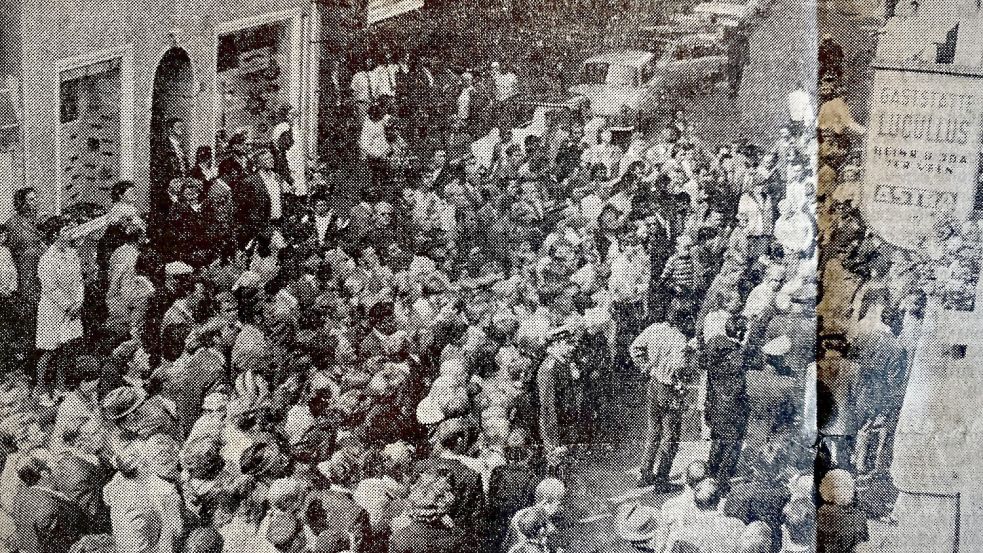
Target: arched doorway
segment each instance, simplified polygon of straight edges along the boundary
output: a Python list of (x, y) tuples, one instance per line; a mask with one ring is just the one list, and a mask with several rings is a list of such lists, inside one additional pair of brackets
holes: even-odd
[(151, 214), (159, 212), (166, 194), (166, 183), (162, 182), (156, 169), (167, 138), (167, 130), (164, 125), (170, 118), (181, 118), (189, 121), (193, 107), (193, 72), (189, 56), (183, 48), (173, 47), (164, 54), (156, 69), (154, 83), (151, 113), (150, 136), (150, 200)]

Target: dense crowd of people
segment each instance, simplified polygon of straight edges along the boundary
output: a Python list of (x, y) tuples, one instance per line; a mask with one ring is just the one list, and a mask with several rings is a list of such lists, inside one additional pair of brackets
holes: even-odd
[[(858, 266), (847, 261), (883, 253), (845, 208), (829, 229), (816, 225), (816, 176), (836, 172), (834, 192), (818, 191), (823, 209), (851, 188), (812, 128), (813, 108), (801, 86), (789, 96), (790, 121), (770, 143), (705, 144), (683, 112), (656, 126), (636, 120), (624, 137), (583, 112), (541, 108), (528, 128), (512, 129), (516, 76), (501, 65), (490, 68), (486, 114), (492, 133), (476, 133), (475, 77), (453, 73), (454, 102), (431, 106), (400, 94), (402, 79), (433, 79), (426, 68), (388, 60), (368, 64), (351, 82), (351, 98), (362, 119), (355, 205), (336, 201), (337, 186), (315, 177), (307, 190), (295, 190), (287, 155), (294, 142), (289, 120), (263, 139), (235, 133), (216, 164), (208, 146), (187, 159), (183, 120), (171, 119), (151, 170), (150, 212), (140, 213), (133, 183), (120, 181), (104, 214), (69, 213), (40, 220), (35, 189), (18, 189), (0, 252), (0, 362), (4, 366), (0, 430), (5, 456), (0, 483), (0, 547), (23, 553), (80, 551), (157, 552), (490, 552), (619, 551), (786, 552), (815, 550), (814, 441), (831, 421), (817, 417), (815, 339), (818, 274)], [(612, 447), (640, 449), (639, 487), (672, 497), (660, 510), (632, 500), (611, 507), (613, 541), (580, 530), (567, 494), (571, 463)], [(824, 437), (831, 461), (820, 477), (819, 530), (855, 523), (853, 465)], [(889, 284), (893, 271), (862, 259), (873, 273), (855, 278), (865, 310), (892, 324), (895, 293)], [(678, 486), (677, 449), (686, 439), (710, 441), (709, 458), (686, 465)], [(644, 396), (644, 420), (635, 421), (622, 410), (626, 393)], [(855, 420), (871, 428), (891, 414), (873, 406)], [(823, 341), (820, 382), (838, 349)], [(818, 251), (819, 234), (844, 247)], [(888, 347), (871, 336), (858, 347)], [(682, 437), (685, 426), (698, 426), (697, 436)], [(824, 314), (822, 331), (836, 323)]]

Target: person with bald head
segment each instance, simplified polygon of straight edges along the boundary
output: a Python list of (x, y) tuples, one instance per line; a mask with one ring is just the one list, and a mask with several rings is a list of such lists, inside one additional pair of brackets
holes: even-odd
[(655, 543), (657, 547), (665, 544), (670, 534), (674, 529), (687, 523), (699, 514), (699, 510), (696, 506), (694, 498), (695, 487), (706, 479), (710, 472), (706, 462), (698, 460), (687, 465), (685, 472), (685, 487), (679, 495), (669, 498), (662, 506), (659, 511), (658, 533)]
[(732, 553), (737, 547), (745, 529), (745, 524), (740, 520), (727, 515), (718, 508), (723, 497), (721, 487), (714, 478), (706, 478), (693, 487), (693, 498), (697, 513), (689, 520), (673, 529), (669, 534), (663, 551), (673, 552), (685, 544), (702, 553)]
[(503, 550), (509, 551), (517, 545), (523, 543), (523, 534), (519, 522), (528, 517), (531, 511), (543, 511), (548, 518), (548, 522), (543, 534), (550, 536), (549, 542), (545, 544), (548, 551), (561, 548), (564, 537), (561, 532), (569, 526), (564, 514), (564, 505), (567, 495), (567, 488), (565, 484), (556, 478), (545, 478), (536, 485), (534, 496), (534, 504), (519, 510), (512, 517), (506, 537)]

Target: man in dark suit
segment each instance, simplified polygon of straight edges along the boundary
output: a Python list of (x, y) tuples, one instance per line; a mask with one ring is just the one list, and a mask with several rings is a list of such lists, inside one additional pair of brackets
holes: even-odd
[(238, 186), (233, 186), (233, 191), (237, 207), (237, 219), (239, 226), (239, 246), (243, 247), (251, 241), (271, 220), (273, 207), (267, 185), (267, 178), (279, 178), (272, 171), (273, 156), (268, 148), (257, 153), (255, 157), (256, 164), (265, 163), (268, 167), (263, 171), (257, 171), (239, 180)]
[(37, 270), (40, 258), (45, 251), (46, 245), (39, 227), (37, 193), (34, 187), (25, 187), (16, 191), (13, 196), (14, 213), (6, 223), (8, 246), (17, 271), (17, 289), (15, 295), (15, 318), (23, 323), (15, 338), (15, 352), (25, 358), (35, 345), (35, 332), (37, 316), (37, 307), (41, 292), (41, 288)]
[(450, 506), (448, 514), (456, 526), (464, 531), (466, 535), (473, 535), (483, 525), (484, 493), (480, 474), (461, 461), (462, 452), (468, 450), (473, 440), (473, 430), (460, 418), (446, 420), (438, 425), (431, 440), (433, 449), (431, 456), (418, 462), (413, 469), (414, 474), (447, 475), (453, 489), (453, 502)]
[(177, 118), (169, 118), (165, 124), (165, 135), (158, 140), (151, 157), (151, 201), (148, 225), (151, 236), (156, 236), (160, 227), (166, 224), (166, 218), (162, 215), (161, 210), (166, 204), (167, 192), (169, 184), (172, 180), (186, 176), (191, 168), (188, 158), (185, 139), (186, 131), (186, 125), (183, 119)]
[(165, 123), (166, 135), (158, 145), (156, 155), (156, 163), (154, 175), (154, 182), (165, 186), (170, 180), (187, 175), (190, 168), (185, 140), (186, 130), (186, 124), (182, 118), (171, 118)]
[(249, 174), (249, 162), (247, 150), (246, 139), (243, 134), (238, 133), (230, 137), (227, 144), (227, 149), (231, 154), (221, 161), (218, 166), (218, 176), (231, 183), (245, 177)]
[(332, 248), (338, 244), (346, 227), (347, 223), (339, 218), (331, 208), (328, 199), (325, 195), (318, 195), (313, 198), (311, 211), (304, 213), (298, 213), (285, 222), (283, 232), (285, 238), (294, 243), (298, 244), (304, 257), (317, 253), (322, 254), (324, 250)]
[(506, 464), (494, 468), (490, 474), (489, 483), (485, 545), (488, 551), (501, 551), (511, 519), (519, 510), (534, 503), (535, 499), (534, 495), (537, 484), (541, 479), (530, 463), (531, 454), (523, 432), (517, 432), (509, 438), (510, 442), (505, 451), (507, 460)]
[(705, 416), (712, 442), (708, 463), (711, 474), (719, 480), (725, 489), (735, 472), (746, 431), (748, 416), (745, 368), (742, 341), (746, 326), (743, 316), (733, 314), (726, 324), (726, 336), (713, 336), (707, 341), (702, 359), (702, 368), (707, 374), (707, 396)]

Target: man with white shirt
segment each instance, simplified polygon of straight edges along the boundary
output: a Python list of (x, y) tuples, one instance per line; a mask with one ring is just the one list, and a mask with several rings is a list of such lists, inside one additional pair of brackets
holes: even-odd
[(676, 489), (669, 481), (670, 472), (678, 447), (682, 410), (681, 391), (683, 382), (687, 377), (690, 350), (687, 339), (680, 329), (686, 315), (678, 312), (672, 312), (665, 322), (655, 323), (646, 328), (630, 345), (630, 354), (637, 368), (649, 379), (647, 395), (648, 430), (639, 486), (655, 486), (660, 493)]
[(256, 172), (242, 180), (242, 185), (236, 193), (237, 217), (240, 229), (240, 245), (244, 246), (255, 237), (261, 229), (270, 224), (279, 225), (283, 216), (283, 201), (284, 183), (282, 179), (274, 170), (274, 157), (269, 148), (263, 148), (255, 154), (254, 162), (257, 168)]
[(390, 63), (386, 61), (371, 69), (370, 78), (372, 89), (374, 93), (374, 101), (384, 97), (395, 97), (395, 88), (394, 75), (390, 68)]
[(469, 129), (474, 115), (474, 98), (475, 90), (472, 74), (465, 72), (461, 76), (462, 89), (457, 99), (457, 109), (456, 114), (458, 119), (466, 125)]
[(392, 147), (386, 135), (386, 125), (389, 117), (383, 113), (383, 108), (378, 104), (373, 104), (368, 110), (359, 139), (359, 147), (361, 156), (366, 162), (369, 174), (368, 190), (378, 194), (382, 189), (387, 177), (388, 159), (392, 151)]
[(647, 239), (647, 228), (641, 222), (639, 226), (621, 236), (618, 251), (611, 260), (608, 288), (612, 299), (611, 312), (615, 327), (614, 362), (616, 371), (627, 371), (629, 342), (642, 329), (645, 319), (648, 293), (651, 277), (651, 266), (650, 257), (644, 246)]
[(802, 81), (796, 82), (796, 88), (789, 93), (788, 98), (791, 126), (796, 135), (811, 127), (815, 118), (815, 112), (811, 95), (805, 88)]
[(748, 246), (748, 257), (754, 259), (765, 253), (770, 245), (774, 230), (772, 198), (766, 193), (764, 183), (760, 181), (751, 183), (739, 199), (737, 213), (739, 217), (745, 217), (747, 222), (746, 231)]
[(364, 121), (369, 107), (375, 100), (378, 95), (374, 87), (372, 75), (375, 65), (373, 59), (366, 59), (362, 70), (354, 74), (350, 85), (356, 110), (356, 116), (358, 124), (361, 125)]
[(263, 149), (257, 155), (257, 174), (263, 181), (270, 203), (270, 211), (269, 218), (271, 222), (278, 223), (281, 221), (284, 215), (284, 192), (285, 184), (282, 178), (275, 170), (275, 164), (274, 157), (271, 151), (267, 149)]

